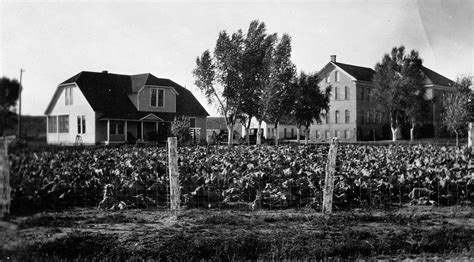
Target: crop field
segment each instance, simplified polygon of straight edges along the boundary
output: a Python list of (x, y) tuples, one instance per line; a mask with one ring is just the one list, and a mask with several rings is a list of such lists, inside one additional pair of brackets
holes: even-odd
[[(385, 257), (474, 257), (474, 217), (472, 211), (474, 196), (474, 173), (468, 169), (469, 155), (466, 148), (428, 145), (361, 145), (339, 144), (334, 195), (335, 214), (330, 217), (320, 216), (320, 210), (328, 149), (327, 145), (291, 146), (179, 147), (179, 165), (182, 209), (176, 221), (170, 220), (166, 148), (153, 146), (81, 147), (50, 147), (34, 149), (15, 149), (11, 151), (12, 219), (8, 222), (2, 222), (0, 239), (5, 239), (0, 251), (0, 259), (7, 256), (27, 260), (24, 254), (36, 254), (38, 258), (68, 259), (97, 257), (105, 260), (130, 259), (217, 259), (222, 260), (245, 259), (307, 259)], [(116, 198), (122, 205), (107, 210), (97, 209), (106, 185), (110, 185)]]

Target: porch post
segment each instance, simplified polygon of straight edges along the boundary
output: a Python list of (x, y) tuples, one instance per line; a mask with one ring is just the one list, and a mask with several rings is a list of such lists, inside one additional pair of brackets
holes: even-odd
[(110, 140), (110, 120), (107, 120), (107, 142), (111, 141)]
[(128, 122), (126, 119), (124, 129), (125, 142), (126, 142), (128, 141), (128, 137), (127, 132), (128, 134)]
[(141, 140), (144, 141), (145, 141), (144, 138), (143, 133), (144, 135), (143, 126), (144, 128), (143, 122), (142, 120), (141, 123)]

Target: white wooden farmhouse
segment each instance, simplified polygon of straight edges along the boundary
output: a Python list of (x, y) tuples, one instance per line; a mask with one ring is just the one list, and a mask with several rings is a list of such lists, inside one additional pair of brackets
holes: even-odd
[(127, 75), (113, 74), (106, 71), (100, 72), (89, 72), (83, 71), (58, 85), (56, 91), (45, 112), (47, 119), (47, 143), (52, 144), (73, 144), (78, 142), (86, 144), (108, 143), (120, 143), (134, 141), (164, 141), (169, 134), (171, 122), (178, 116), (185, 116), (190, 118), (192, 133), (196, 140), (205, 141), (206, 137), (206, 122), (207, 112), (189, 90), (168, 79), (158, 78), (149, 73), (136, 75)]

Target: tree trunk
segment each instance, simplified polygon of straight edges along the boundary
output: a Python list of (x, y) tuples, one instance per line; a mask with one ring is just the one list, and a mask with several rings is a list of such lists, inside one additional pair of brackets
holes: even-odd
[(299, 125), (297, 125), (297, 144), (301, 143), (300, 142), (300, 132), (301, 126)]
[(309, 141), (309, 127), (307, 126), (305, 130), (305, 145), (308, 145)]
[(250, 145), (250, 140), (249, 135), (251, 123), (252, 116), (249, 116), (249, 118), (246, 128), (246, 141), (247, 145)]
[(250, 133), (250, 129), (247, 125), (247, 127), (245, 127), (246, 133), (246, 141), (245, 141), (247, 145), (250, 145), (250, 141), (249, 137)]
[(393, 114), (394, 113), (390, 112), (391, 129), (392, 135), (392, 142), (396, 142), (397, 141), (398, 125), (397, 115), (396, 114), (394, 119)]
[(456, 139), (456, 146), (457, 148), (459, 143), (458, 142), (458, 133), (459, 132), (455, 131)]
[(410, 131), (410, 141), (413, 142), (414, 140), (414, 133), (415, 125), (416, 125), (414, 121), (415, 120), (412, 120)]
[(392, 136), (392, 142), (396, 142), (397, 140), (397, 138), (398, 128), (392, 126), (391, 128)]
[(227, 126), (228, 134), (228, 146), (231, 146), (233, 143), (233, 124)]
[(277, 121), (275, 124), (275, 136), (274, 138), (275, 142), (275, 146), (278, 146), (279, 134), (279, 124)]
[(261, 125), (262, 121), (260, 119), (258, 122), (258, 127), (257, 134), (256, 143), (257, 145), (261, 145)]

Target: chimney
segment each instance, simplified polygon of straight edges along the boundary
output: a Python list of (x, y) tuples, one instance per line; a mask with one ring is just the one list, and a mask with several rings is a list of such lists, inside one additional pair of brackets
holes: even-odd
[(336, 62), (336, 55), (331, 55), (330, 58), (331, 62)]
[(108, 74), (108, 72), (109, 71), (105, 70), (101, 72), (104, 74)]

